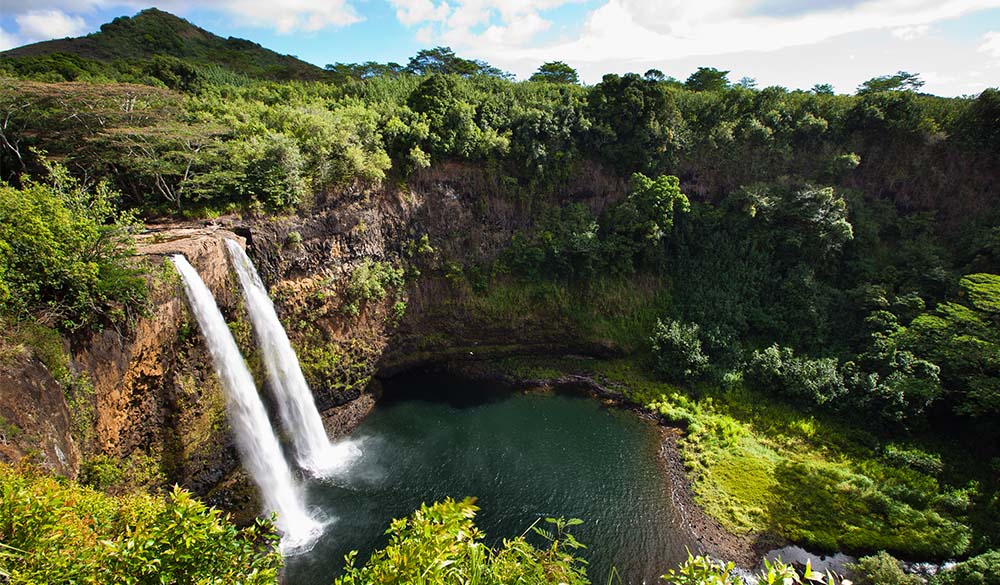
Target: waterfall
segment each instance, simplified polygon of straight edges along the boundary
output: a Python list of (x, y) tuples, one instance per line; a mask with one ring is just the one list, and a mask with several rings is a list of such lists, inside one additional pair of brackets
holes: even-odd
[(260, 490), (266, 512), (277, 512), (277, 528), (282, 534), (281, 546), (284, 551), (303, 547), (320, 535), (321, 525), (307, 514), (300, 494), (294, 482), (251, 375), (212, 294), (195, 270), (182, 255), (174, 255), (172, 260), (184, 283), (191, 308), (197, 320), (211, 355), (215, 369), (225, 392), (228, 416), (244, 466)]
[(352, 442), (330, 443), (312, 394), (301, 369), (296, 354), (278, 317), (273, 304), (253, 264), (242, 247), (235, 240), (227, 239), (226, 243), (245, 296), (248, 310), (268, 376), (269, 383), (275, 396), (281, 418), (293, 444), (299, 466), (315, 475), (322, 476), (343, 468), (361, 453)]

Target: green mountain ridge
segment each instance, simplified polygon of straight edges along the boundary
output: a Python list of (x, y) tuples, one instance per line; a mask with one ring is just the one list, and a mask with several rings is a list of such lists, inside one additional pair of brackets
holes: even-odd
[[(57, 61), (62, 60), (84, 71), (105, 73), (108, 77), (118, 78), (115, 73), (128, 69), (127, 64), (171, 57), (199, 66), (215, 66), (231, 72), (257, 78), (280, 80), (314, 80), (323, 78), (328, 74), (322, 69), (291, 56), (277, 53), (248, 40), (231, 37), (223, 38), (194, 25), (186, 20), (155, 8), (148, 8), (131, 17), (120, 17), (102, 25), (99, 32), (80, 37), (49, 40), (19, 47), (0, 53), (0, 63), (11, 61), (14, 66), (31, 67), (36, 65), (39, 57), (48, 57)], [(66, 71), (59, 70), (66, 77)]]

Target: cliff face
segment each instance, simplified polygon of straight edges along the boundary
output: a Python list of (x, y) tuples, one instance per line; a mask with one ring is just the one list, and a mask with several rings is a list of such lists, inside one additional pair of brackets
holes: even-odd
[(226, 312), (236, 314), (239, 300), (229, 273), (224, 238), (241, 238), (226, 230), (181, 228), (154, 230), (138, 238), (139, 260), (148, 263), (152, 305), (148, 315), (140, 318), (129, 333), (107, 329), (66, 345), (71, 376), (78, 383), (61, 385), (36, 358), (25, 358), (0, 370), (0, 413), (18, 433), (7, 433), (0, 455), (12, 461), (34, 452), (41, 465), (73, 478), (87, 460), (101, 454), (121, 462), (126, 473), (142, 470), (141, 482), (173, 481), (201, 492), (237, 466), (225, 418), (224, 399), (203, 344), (195, 329), (177, 275), (165, 262), (168, 255), (183, 253), (197, 269)]
[[(558, 323), (531, 323), (514, 316), (483, 316), (465, 303), (468, 293), (448, 276), (449, 271), (497, 259), (514, 234), (529, 227), (534, 213), (531, 202), (519, 200), (481, 168), (448, 162), (414, 174), (405, 186), (390, 185), (376, 190), (351, 189), (318, 200), (313, 213), (283, 220), (251, 223), (246, 226), (250, 252), (269, 288), (305, 368), (320, 409), (329, 409), (365, 396), (364, 389), (375, 372), (390, 373), (440, 359), (468, 356), (470, 351), (564, 351), (604, 352), (606, 348), (584, 346), (574, 340), (570, 325)], [(561, 198), (581, 203), (597, 212), (626, 195), (627, 185), (594, 167), (583, 168), (574, 183), (566, 186)], [(352, 288), (362, 275), (374, 273), (373, 262), (398, 269), (406, 282), (387, 291), (387, 295), (356, 302)]]
[[(345, 435), (372, 409), (378, 392), (373, 376), (379, 370), (396, 370), (474, 347), (566, 347), (571, 335), (556, 324), (536, 328), (505, 318), (480, 319), (461, 302), (465, 292), (453, 286), (446, 275), (452, 267), (496, 259), (514, 233), (528, 226), (533, 210), (508, 195), (480, 169), (460, 165), (444, 165), (417, 173), (407, 184), (374, 189), (353, 187), (320, 197), (310, 213), (292, 217), (226, 221), (227, 228), (170, 226), (152, 229), (138, 239), (138, 254), (149, 266), (152, 308), (129, 333), (107, 330), (75, 342), (69, 350), (73, 370), (91, 382), (93, 392), (71, 395), (73, 408), (67, 407), (66, 391), (36, 361), (0, 372), (0, 414), (28, 433), (0, 437), (0, 456), (15, 460), (35, 448), (49, 467), (72, 478), (96, 455), (106, 456), (150, 486), (177, 483), (232, 509), (248, 501), (225, 413), (225, 400), (177, 275), (165, 262), (171, 254), (185, 254), (213, 292), (261, 386), (264, 380), (251, 331), (223, 241), (230, 237), (245, 242), (287, 328), (331, 435)], [(591, 168), (565, 194), (597, 211), (625, 194), (625, 185)], [(73, 431), (73, 409), (91, 410), (87, 429)]]
[(93, 451), (127, 461), (134, 454), (155, 459), (166, 479), (199, 492), (216, 483), (237, 464), (225, 416), (225, 400), (208, 355), (187, 304), (179, 277), (165, 261), (172, 254), (183, 254), (198, 271), (228, 318), (237, 319), (241, 296), (229, 270), (225, 239), (230, 238), (243, 242), (241, 237), (222, 229), (173, 228), (154, 231), (140, 238), (137, 252), (153, 265), (152, 313), (139, 321), (133, 333), (126, 337), (110, 330), (93, 336), (74, 353), (75, 362), (92, 375), (96, 415)]
[(80, 453), (71, 431), (71, 418), (61, 385), (57, 382), (49, 370), (37, 359), (24, 355), (0, 369), (0, 459), (16, 461), (26, 457), (34, 459), (44, 467), (62, 475), (75, 476), (79, 465)]

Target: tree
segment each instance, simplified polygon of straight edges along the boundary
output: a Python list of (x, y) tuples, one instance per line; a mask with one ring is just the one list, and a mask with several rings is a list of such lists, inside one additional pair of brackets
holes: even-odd
[(26, 180), (24, 189), (15, 189), (0, 181), (0, 315), (8, 315), (57, 326), (65, 332), (72, 332), (84, 327), (107, 324), (125, 325), (140, 313), (146, 302), (146, 286), (131, 258), (133, 247), (130, 233), (138, 226), (133, 214), (118, 211), (115, 207), (116, 194), (104, 182), (91, 189), (85, 189), (60, 165), (49, 165), (49, 184)]
[(649, 81), (660, 82), (668, 80), (668, 77), (661, 71), (659, 69), (651, 68), (644, 73), (643, 78)]
[(804, 356), (796, 356), (791, 348), (775, 344), (765, 349), (754, 351), (744, 373), (744, 378), (750, 386), (766, 392), (779, 392), (808, 404), (822, 405), (837, 399), (845, 393), (844, 382), (838, 370), (837, 360), (833, 358), (812, 359)]
[(834, 95), (834, 90), (832, 85), (828, 83), (824, 83), (822, 84), (816, 84), (811, 88), (811, 92), (817, 95)]
[(246, 167), (246, 180), (240, 185), (246, 194), (259, 200), (269, 209), (276, 210), (290, 209), (300, 203), (306, 192), (306, 183), (303, 176), (303, 159), (295, 141), (283, 134), (269, 134), (265, 139), (259, 142), (253, 152), (254, 157)]
[(663, 252), (663, 242), (673, 229), (675, 211), (683, 213), (690, 211), (690, 201), (680, 190), (678, 177), (670, 175), (661, 175), (652, 180), (639, 172), (631, 176), (631, 192), (623, 201), (608, 210), (601, 223), (610, 269), (619, 274), (629, 274), (642, 264), (649, 266), (655, 265)]
[(755, 89), (757, 86), (757, 82), (753, 77), (744, 76), (738, 81), (736, 85), (743, 88), (748, 89)]
[(270, 521), (259, 520), (241, 529), (219, 510), (207, 506), (177, 486), (165, 496), (138, 493), (125, 496), (110, 496), (22, 464), (16, 468), (0, 463), (0, 507), (0, 536), (3, 580), (12, 583), (238, 583), (245, 585), (277, 584), (283, 558), (278, 550), (278, 536)]
[(794, 190), (783, 186), (756, 184), (742, 189), (731, 197), (730, 204), (740, 206), (746, 214), (769, 228), (762, 231), (762, 237), (769, 242), (768, 247), (779, 252), (783, 258), (792, 261), (807, 259), (813, 262), (822, 262), (829, 254), (838, 250), (848, 241), (853, 239), (853, 226), (848, 222), (847, 201), (831, 187), (815, 187), (808, 184)]
[(404, 71), (417, 75), (427, 75), (435, 73), (446, 74), (455, 74), (465, 76), (473, 75), (478, 72), (479, 68), (474, 62), (457, 56), (451, 48), (441, 46), (430, 49), (423, 49), (410, 59)]
[(546, 62), (539, 67), (536, 73), (531, 76), (530, 81), (569, 84), (575, 84), (579, 83), (577, 71), (562, 61)]
[(918, 74), (914, 74), (903, 71), (899, 71), (894, 75), (886, 75), (872, 78), (866, 81), (859, 86), (857, 90), (857, 95), (887, 91), (917, 91), (926, 83), (920, 79)]
[(971, 148), (977, 149), (983, 153), (991, 153), (995, 156), (1000, 154), (1000, 91), (996, 88), (987, 88), (963, 111), (956, 122), (957, 131), (954, 138)]
[(980, 273), (963, 276), (960, 282), (958, 298), (938, 305), (934, 311), (916, 317), (905, 332), (900, 335), (900, 344), (918, 354), (927, 356), (941, 368), (941, 377), (952, 398), (956, 412), (971, 416), (989, 418), (1000, 414), (1000, 275)]
[(339, 78), (351, 78), (359, 80), (385, 76), (392, 77), (396, 77), (404, 72), (404, 67), (395, 62), (383, 63), (368, 61), (363, 63), (344, 63), (326, 64), (325, 69)]
[(674, 320), (666, 321), (658, 320), (651, 341), (655, 358), (655, 367), (659, 374), (670, 380), (681, 382), (696, 379), (709, 367), (709, 357), (703, 353), (699, 326)]
[[(124, 176), (119, 179), (137, 181), (137, 192), (143, 187), (157, 194), (179, 211), (188, 198), (189, 191), (199, 174), (214, 169), (210, 163), (222, 147), (221, 136), (223, 129), (216, 125), (169, 122), (154, 126), (113, 128), (101, 134), (95, 141), (106, 146), (121, 157), (114, 164)], [(209, 193), (200, 188), (201, 195)]]
[(464, 99), (463, 91), (458, 79), (454, 76), (435, 74), (425, 78), (409, 97), (407, 103), (412, 110), (426, 116), (429, 132), (428, 136), (430, 153), (437, 156), (448, 155), (471, 156), (476, 149), (481, 134), (474, 121), (475, 107)]
[(579, 520), (546, 519), (548, 530), (532, 525), (530, 531), (545, 544), (540, 548), (534, 548), (523, 536), (504, 540), (500, 547), (492, 549), (484, 544), (485, 536), (473, 521), (478, 509), (470, 498), (459, 502), (449, 499), (429, 506), (424, 504), (408, 518), (394, 519), (387, 530), (388, 542), (384, 548), (374, 551), (362, 567), (355, 566), (358, 550), (347, 554), (345, 572), (334, 581), (335, 585), (361, 585), (379, 583), (420, 583), (428, 585), (441, 585), (455, 583), (522, 583), (528, 585), (541, 585), (547, 583), (563, 583), (569, 585), (583, 585), (588, 583), (584, 562), (574, 557), (574, 551), (584, 547), (566, 530), (583, 522)]
[(929, 581), (933, 585), (1000, 585), (1000, 550), (992, 550), (958, 563), (952, 567), (939, 572)]
[(485, 75), (507, 79), (513, 79), (512, 75), (481, 60), (470, 60), (458, 57), (450, 47), (437, 47), (422, 50), (410, 59), (404, 71), (415, 75), (444, 74), (453, 74), (465, 77), (476, 75)]
[(588, 116), (593, 122), (591, 136), (593, 147), (625, 173), (638, 171), (654, 174), (661, 171), (679, 149), (677, 127), (681, 125), (680, 115), (673, 95), (662, 83), (646, 80), (633, 72), (620, 76), (608, 73), (588, 94)]
[(695, 72), (691, 74), (685, 82), (685, 86), (689, 89), (695, 91), (719, 91), (729, 87), (729, 81), (727, 77), (729, 71), (722, 71), (715, 68), (707, 67), (699, 67)]

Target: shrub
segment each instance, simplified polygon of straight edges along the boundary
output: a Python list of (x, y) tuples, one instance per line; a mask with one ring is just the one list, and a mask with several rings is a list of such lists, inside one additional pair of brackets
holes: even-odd
[(0, 574), (6, 573), (9, 583), (107, 583), (127, 581), (134, 583), (231, 583), (255, 584), (277, 583), (277, 573), (282, 561), (276, 549), (276, 536), (269, 522), (261, 521), (248, 528), (238, 529), (216, 509), (208, 507), (195, 499), (186, 491), (176, 488), (164, 499), (143, 495), (111, 497), (97, 491), (53, 478), (33, 468), (15, 468), (0, 463)]
[(943, 470), (943, 464), (940, 455), (932, 453), (928, 453), (916, 448), (907, 448), (894, 444), (887, 444), (883, 450), (883, 456), (888, 463), (898, 466), (906, 466), (921, 472), (931, 475), (937, 475)]
[(346, 290), (345, 304), (341, 308), (342, 313), (349, 316), (357, 316), (360, 312), (362, 304), (371, 301), (380, 301), (386, 298), (390, 289), (399, 289), (403, 286), (405, 271), (401, 268), (395, 268), (390, 262), (372, 261), (367, 259), (354, 269), (349, 278)]
[(930, 585), (1000, 585), (1000, 550), (994, 550), (971, 558), (956, 565), (950, 569), (940, 572), (930, 580)]
[(776, 391), (809, 404), (823, 405), (843, 395), (846, 391), (843, 379), (837, 367), (837, 360), (833, 358), (810, 359), (803, 357), (796, 357), (792, 349), (775, 344), (763, 350), (754, 351), (746, 370), (744, 378), (750, 386), (763, 391)]
[(732, 562), (724, 563), (715, 561), (706, 556), (692, 556), (689, 551), (687, 560), (679, 568), (670, 570), (661, 578), (674, 585), (741, 585), (747, 582), (765, 583), (770, 585), (780, 583), (787, 585), (810, 583), (821, 585), (836, 585), (837, 577), (830, 573), (819, 573), (811, 569), (811, 565), (807, 563), (801, 575), (791, 564), (786, 564), (779, 559), (772, 562), (765, 560), (763, 569), (751, 577), (752, 581), (747, 580), (735, 572), (735, 567)]
[(884, 551), (874, 555), (862, 557), (851, 568), (854, 572), (854, 582), (858, 585), (922, 585), (922, 579), (915, 575), (906, 574), (898, 560)]
[(138, 225), (132, 214), (115, 210), (114, 201), (119, 195), (102, 182), (91, 190), (85, 189), (60, 165), (49, 165), (49, 184), (26, 180), (24, 189), (16, 189), (0, 181), (0, 312), (30, 321), (36, 320), (68, 332), (105, 324), (126, 325), (145, 308), (147, 293), (145, 282), (130, 260), (133, 248), (129, 233)]
[(689, 380), (699, 377), (707, 368), (709, 363), (708, 356), (703, 353), (700, 335), (700, 329), (697, 324), (686, 324), (676, 320), (665, 322), (658, 320), (654, 334), (651, 340), (656, 362), (656, 369), (662, 375), (670, 379), (679, 380)]
[(389, 543), (385, 548), (375, 551), (363, 567), (356, 567), (357, 550), (348, 555), (345, 573), (335, 581), (335, 585), (364, 585), (380, 583), (421, 583), (427, 585), (462, 583), (498, 584), (502, 583), (583, 585), (588, 583), (582, 561), (573, 556), (572, 551), (584, 547), (565, 530), (581, 521), (547, 519), (553, 530), (543, 530), (535, 526), (533, 531), (547, 542), (543, 548), (536, 548), (527, 542), (524, 536), (504, 541), (500, 549), (492, 550), (483, 543), (484, 534), (472, 523), (477, 509), (471, 498), (459, 502), (449, 499), (429, 506), (425, 504), (408, 518), (393, 520), (388, 531)]

